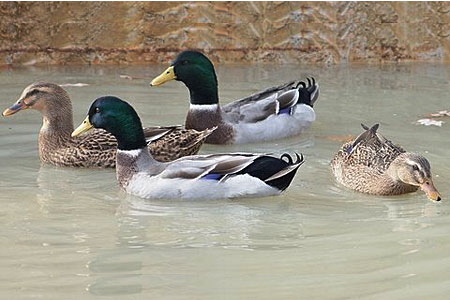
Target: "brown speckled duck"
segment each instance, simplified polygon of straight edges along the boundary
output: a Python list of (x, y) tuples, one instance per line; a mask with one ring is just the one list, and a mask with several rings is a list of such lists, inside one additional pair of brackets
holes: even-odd
[[(115, 167), (117, 143), (116, 139), (109, 133), (101, 129), (97, 129), (86, 135), (79, 137), (70, 137), (74, 129), (73, 124), (72, 104), (68, 94), (61, 86), (52, 83), (38, 82), (26, 87), (17, 102), (3, 112), (3, 116), (9, 116), (23, 110), (31, 108), (41, 112), (43, 116), (43, 123), (39, 135), (39, 155), (42, 162), (60, 166), (83, 167)], [(144, 128), (145, 137), (149, 145), (149, 149), (155, 159), (162, 162), (171, 161), (187, 155), (196, 154), (206, 138), (213, 130), (200, 131), (183, 129), (179, 126), (171, 126), (167, 127), (152, 127)]]
[(332, 171), (337, 181), (347, 187), (360, 192), (378, 195), (397, 195), (417, 191), (419, 187), (425, 192), (430, 200), (436, 201), (440, 201), (441, 197), (433, 183), (430, 165), (427, 159), (420, 155), (408, 152), (399, 146), (394, 145), (393, 143), (377, 132), (379, 123), (370, 128), (361, 124), (365, 131), (356, 138), (353, 142), (345, 143), (335, 156), (331, 162)]

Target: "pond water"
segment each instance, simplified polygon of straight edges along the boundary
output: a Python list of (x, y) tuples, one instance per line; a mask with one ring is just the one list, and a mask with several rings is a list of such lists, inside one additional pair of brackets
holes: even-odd
[[(299, 151), (307, 158), (289, 189), (279, 197), (230, 200), (145, 200), (119, 192), (113, 170), (71, 169), (40, 165), (36, 140), (43, 119), (37, 111), (25, 111), (8, 118), (0, 117), (0, 194), (2, 231), (0, 249), (1, 299), (93, 299), (101, 296), (105, 299), (275, 299), (367, 298), (380, 299), (410, 298), (415, 299), (448, 297), (450, 290), (450, 163), (450, 118), (440, 127), (415, 124), (426, 114), (449, 108), (450, 70), (448, 65), (414, 64), (410, 65), (316, 67), (308, 66), (218, 66), (220, 95), (222, 103), (250, 94), (263, 88), (313, 74), (321, 85), (321, 96), (316, 106), (317, 120), (302, 136), (268, 143), (234, 146), (203, 146), (201, 153), (244, 151), (277, 153)], [(147, 84), (167, 66), (138, 67), (31, 67), (0, 70), (1, 110), (15, 101), (27, 85), (36, 80), (64, 83), (87, 83), (85, 87), (66, 87), (74, 103), (74, 118), (76, 127), (84, 118), (89, 105), (96, 97), (112, 94), (131, 102), (146, 125), (183, 124), (188, 103), (188, 92), (181, 83), (171, 82), (155, 89)], [(360, 134), (360, 122), (368, 124), (381, 123), (380, 132), (408, 150), (424, 154), (431, 163), (435, 183), (444, 200), (434, 204), (421, 192), (393, 197), (381, 197), (358, 194), (336, 184), (329, 170), (329, 162), (345, 136)], [(134, 80), (123, 79), (120, 74), (134, 76)]]

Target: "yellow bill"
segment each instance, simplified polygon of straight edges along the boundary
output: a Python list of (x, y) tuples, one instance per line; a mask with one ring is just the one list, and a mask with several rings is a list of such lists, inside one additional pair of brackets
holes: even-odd
[(28, 109), (29, 107), (22, 101), (16, 103), (15, 104), (8, 108), (3, 111), (2, 115), (6, 117), (14, 114), (21, 110)]
[(425, 183), (421, 185), (421, 189), (425, 192), (428, 198), (433, 201), (440, 201), (441, 199), (441, 197), (439, 193), (435, 187), (432, 181), (430, 180), (431, 181), (426, 181)]
[(174, 72), (174, 67), (172, 66), (167, 69), (160, 75), (152, 80), (150, 84), (152, 86), (158, 86), (163, 84), (171, 80), (177, 79), (176, 78), (176, 76)]
[(92, 129), (93, 127), (89, 120), (89, 116), (87, 116), (83, 122), (72, 132), (71, 136), (74, 137), (79, 136), (79, 135), (88, 131)]

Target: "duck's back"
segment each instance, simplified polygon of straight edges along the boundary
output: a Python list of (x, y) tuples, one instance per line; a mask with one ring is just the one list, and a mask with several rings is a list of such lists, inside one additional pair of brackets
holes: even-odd
[[(93, 129), (90, 133), (83, 136), (69, 139), (51, 138), (47, 136), (45, 139), (40, 139), (40, 157), (43, 162), (59, 166), (78, 167), (87, 167), (114, 168), (116, 164), (116, 160), (117, 142), (114, 136), (102, 129)], [(171, 126), (169, 127), (152, 127), (144, 128), (144, 133), (146, 137), (147, 141), (151, 141), (148, 146), (151, 154), (157, 160), (163, 162), (171, 161), (184, 156), (196, 154), (199, 150), (204, 140), (213, 130), (205, 131), (199, 131), (183, 129), (179, 126)]]
[(376, 125), (370, 129), (364, 126), (366, 130), (352, 142), (347, 143), (342, 146), (331, 162), (332, 171), (338, 182), (348, 187), (362, 192), (371, 193), (374, 186), (383, 179), (384, 174), (391, 164), (400, 154), (406, 151), (402, 148), (397, 146), (376, 132), (378, 126)]
[(202, 131), (198, 131), (194, 129), (187, 129), (180, 126), (174, 126), (170, 127), (159, 127), (164, 129), (165, 128), (169, 130), (164, 134), (155, 138), (150, 138), (151, 134), (151, 131), (155, 131), (155, 129), (145, 127), (144, 132), (146, 139), (151, 141), (148, 146), (151, 154), (153, 158), (160, 162), (169, 162), (183, 157), (197, 154), (206, 138), (210, 136), (215, 131), (216, 127), (209, 128)]
[(291, 82), (278, 86), (270, 88), (245, 98), (230, 103), (222, 107), (224, 120), (233, 125), (235, 132), (234, 143), (244, 143), (266, 141), (273, 140), (298, 135), (305, 129), (310, 127), (316, 116), (312, 106), (318, 97), (319, 89), (314, 80), (307, 79), (310, 85), (308, 86), (303, 82)]

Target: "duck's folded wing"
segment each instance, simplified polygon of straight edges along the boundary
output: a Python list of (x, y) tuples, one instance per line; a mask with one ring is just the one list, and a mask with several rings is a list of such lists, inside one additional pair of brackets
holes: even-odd
[(379, 133), (377, 131), (379, 127), (379, 124), (376, 124), (369, 128), (367, 125), (361, 124), (362, 127), (365, 131), (358, 136), (347, 150), (347, 153), (351, 154), (360, 147), (362, 146), (376, 150), (375, 152), (383, 149), (390, 153), (396, 153), (400, 154), (406, 152), (402, 147), (395, 145), (389, 140)]
[(166, 178), (196, 179), (210, 176), (213, 179), (218, 179), (229, 174), (234, 174), (244, 169), (252, 163), (261, 155), (242, 153), (235, 153), (231, 154), (217, 154), (186, 157), (168, 164), (165, 170), (161, 173), (161, 177)]
[(216, 128), (215, 127), (201, 131), (198, 131), (193, 129), (189, 129), (179, 126), (173, 126), (171, 127), (161, 127), (152, 129), (153, 136), (146, 135), (146, 140), (151, 142), (148, 145), (150, 152), (155, 159), (161, 162), (167, 162), (172, 161), (184, 156), (197, 154), (204, 141)]
[(176, 126), (155, 126), (142, 128), (144, 129), (144, 135), (146, 139), (147, 142), (152, 142), (158, 140), (164, 136), (174, 131), (175, 130), (181, 130), (183, 126), (179, 125), (174, 125)]
[(276, 114), (285, 109), (287, 109), (296, 105), (299, 97), (299, 93), (296, 87), (296, 82), (291, 82), (279, 86), (273, 87), (239, 100), (230, 103), (226, 105), (222, 106), (222, 110), (228, 121), (236, 123), (241, 122), (257, 122), (265, 119), (271, 115)]
[(405, 151), (402, 147), (395, 145), (378, 132), (379, 124), (376, 124), (370, 128), (362, 124), (361, 125), (365, 131), (358, 136), (353, 143), (349, 144), (345, 151), (348, 155), (348, 157), (354, 160), (358, 164), (369, 166), (373, 168), (380, 168), (380, 171), (384, 171), (389, 164), (385, 162), (392, 160)]
[(273, 96), (274, 95), (278, 95), (284, 92), (295, 88), (295, 81), (293, 81), (288, 83), (266, 89), (260, 92), (253, 94), (249, 96), (232, 102), (221, 107), (225, 111), (231, 111), (241, 106), (262, 100)]
[(169, 150), (176, 151), (178, 147), (178, 151), (185, 151), (204, 141), (217, 127), (213, 127), (202, 131), (198, 131), (194, 129), (187, 129), (181, 126), (176, 127), (174, 126), (168, 131), (162, 132), (161, 134), (155, 135), (150, 138), (146, 136), (147, 141), (151, 141), (150, 148), (154, 147), (157, 148), (172, 148)]

